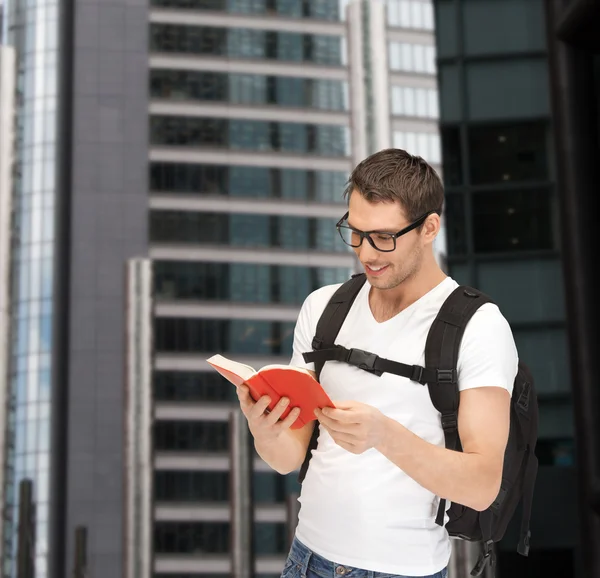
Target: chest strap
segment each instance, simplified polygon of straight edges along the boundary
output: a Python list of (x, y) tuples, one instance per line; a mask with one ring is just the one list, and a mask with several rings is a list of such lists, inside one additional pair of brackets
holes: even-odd
[(370, 352), (354, 348), (350, 349), (337, 345), (333, 347), (304, 353), (303, 357), (306, 363), (319, 363), (323, 364), (327, 361), (335, 361), (344, 362), (379, 376), (386, 372), (410, 379), (423, 385), (441, 383), (457, 383), (456, 370), (439, 370), (429, 369), (416, 365), (410, 365), (382, 358)]

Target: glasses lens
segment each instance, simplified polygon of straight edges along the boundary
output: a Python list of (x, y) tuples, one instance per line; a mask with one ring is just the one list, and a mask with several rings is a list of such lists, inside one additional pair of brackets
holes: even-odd
[(373, 243), (377, 249), (384, 252), (391, 251), (395, 250), (395, 238), (393, 235), (384, 233), (373, 233), (369, 235), (373, 242)]
[(348, 245), (352, 247), (359, 247), (361, 239), (359, 234), (358, 234), (348, 227), (346, 226), (339, 226), (338, 229), (340, 235), (343, 241)]

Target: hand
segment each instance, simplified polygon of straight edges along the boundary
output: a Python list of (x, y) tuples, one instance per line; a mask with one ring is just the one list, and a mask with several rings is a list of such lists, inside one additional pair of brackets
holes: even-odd
[(289, 399), (283, 397), (271, 411), (267, 410), (271, 400), (269, 396), (262, 396), (259, 400), (255, 402), (250, 395), (248, 387), (243, 385), (236, 388), (241, 409), (248, 422), (249, 428), (254, 438), (260, 440), (262, 444), (276, 442), (280, 435), (291, 427), (298, 417), (300, 413), (300, 408), (293, 408), (284, 420), (279, 420), (289, 404)]
[(353, 401), (346, 402), (335, 402), (336, 408), (326, 408), (322, 410), (316, 409), (315, 413), (320, 423), (332, 437), (336, 444), (354, 454), (360, 454), (380, 444), (384, 436), (384, 424), (385, 416), (377, 409), (368, 405)]

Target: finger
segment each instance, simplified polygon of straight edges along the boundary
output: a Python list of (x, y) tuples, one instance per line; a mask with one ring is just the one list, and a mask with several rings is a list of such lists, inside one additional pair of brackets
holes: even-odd
[(255, 419), (259, 417), (263, 416), (269, 405), (271, 401), (270, 397), (265, 395), (260, 398), (254, 405), (250, 411), (250, 419)]
[(349, 409), (340, 409), (339, 407), (333, 408), (325, 407), (321, 412), (324, 416), (331, 420), (346, 424), (355, 423), (360, 423), (360, 415), (356, 412), (354, 412)]
[(237, 387), (237, 396), (239, 400), (241, 409), (245, 414), (251, 410), (255, 403), (251, 396), (250, 396), (248, 388), (243, 386)]
[(356, 454), (360, 453), (355, 445), (344, 441), (339, 440), (333, 440), (337, 442), (335, 443), (347, 451), (351, 453)]
[(301, 412), (300, 408), (297, 407), (292, 409), (286, 418), (280, 422), (281, 429), (288, 429), (294, 424)]
[(273, 425), (278, 422), (281, 416), (287, 408), (289, 404), (289, 399), (284, 397), (279, 400), (279, 401), (270, 412), (265, 422), (268, 425)]
[(322, 411), (317, 410), (315, 413), (319, 421), (319, 423), (325, 426), (329, 429), (335, 432), (341, 432), (348, 433), (353, 429), (353, 424), (346, 424), (332, 419), (325, 415), (324, 415)]

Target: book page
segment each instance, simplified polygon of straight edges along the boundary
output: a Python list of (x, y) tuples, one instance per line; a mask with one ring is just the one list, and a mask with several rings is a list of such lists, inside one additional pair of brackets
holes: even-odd
[[(236, 385), (241, 385), (241, 383), (250, 379), (256, 372), (253, 367), (228, 359), (221, 355), (216, 354), (206, 361), (227, 379)], [(232, 374), (238, 377), (239, 379), (232, 378)]]
[(301, 372), (306, 374), (311, 375), (307, 369), (289, 365), (271, 364), (272, 365), (267, 365), (263, 367), (259, 370), (259, 373), (264, 370), (277, 369), (289, 370)]

